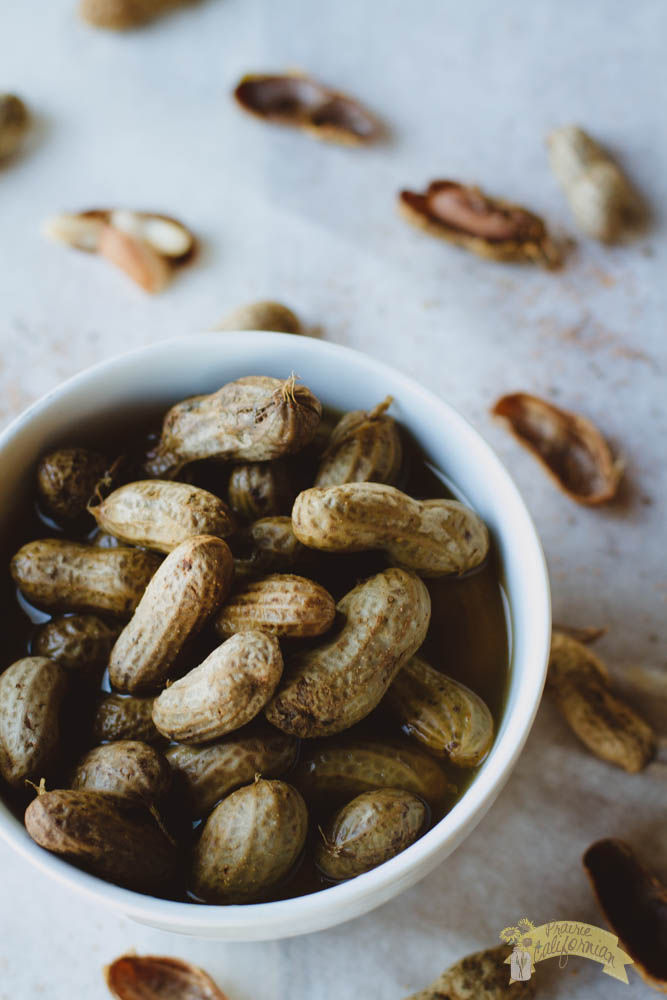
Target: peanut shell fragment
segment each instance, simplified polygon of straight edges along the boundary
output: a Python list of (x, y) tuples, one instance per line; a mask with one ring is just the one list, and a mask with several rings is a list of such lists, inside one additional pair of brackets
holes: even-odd
[(308, 489), (299, 494), (293, 506), (292, 519), (294, 533), (303, 544), (324, 551), (349, 552), (382, 548), (391, 563), (411, 570), (426, 578), (468, 571), (480, 565), (487, 556), (489, 545), (488, 530), (478, 515), (458, 501), (441, 499), (418, 501), (395, 488), (384, 484), (363, 482)]
[(318, 867), (328, 877), (337, 880), (352, 878), (382, 864), (407, 848), (418, 836), (425, 823), (427, 813), (423, 802), (411, 793), (396, 788), (385, 788), (364, 793), (358, 796), (337, 812), (321, 833), (321, 839), (315, 848), (315, 860)]
[(33, 656), (18, 660), (0, 674), (0, 775), (9, 785), (21, 787), (27, 779), (34, 780), (51, 771), (59, 752), (60, 727), (59, 714), (66, 690), (67, 676), (62, 667), (43, 657)]
[(305, 803), (297, 790), (283, 781), (258, 779), (254, 784), (242, 787), (219, 803), (208, 818), (194, 852), (192, 870), (192, 887), (196, 895), (209, 902), (230, 904), (250, 902), (259, 897), (288, 874), (302, 851), (307, 833), (308, 817)]
[(492, 715), (483, 700), (466, 686), (435, 669), (416, 655), (401, 669), (387, 692), (384, 703), (400, 721), (405, 732), (435, 754), (448, 757), (453, 763), (463, 767), (477, 766), (484, 760), (493, 742), (494, 729)]
[(164, 420), (160, 442), (145, 464), (149, 476), (174, 478), (186, 463), (202, 459), (218, 459), (254, 462), (270, 460), (299, 451), (311, 440), (319, 423), (322, 406), (309, 389), (296, 383), (295, 377), (283, 380), (266, 376), (247, 376), (227, 384), (211, 395), (194, 397), (177, 404), (169, 410)]
[(42, 228), (43, 235), (50, 239), (84, 251), (98, 253), (125, 272), (132, 280), (149, 293), (160, 292), (169, 281), (175, 267), (189, 259), (196, 248), (194, 235), (179, 221), (169, 216), (123, 209), (94, 209), (78, 213), (62, 213), (47, 219)]
[(505, 944), (471, 954), (461, 959), (446, 970), (437, 980), (420, 992), (412, 994), (405, 1000), (478, 1000), (530, 1000), (535, 994), (535, 977), (525, 981), (510, 982), (510, 966), (504, 963), (511, 951)]
[(112, 650), (109, 662), (109, 675), (112, 685), (120, 691), (134, 694), (159, 687), (165, 679), (187, 640), (198, 632), (224, 599), (230, 589), (233, 570), (233, 559), (226, 543), (216, 536), (198, 535), (181, 542), (164, 561), (147, 587), (131, 620), (121, 633)]
[(25, 597), (33, 603), (50, 611), (104, 612), (126, 617), (135, 610), (149, 582), (160, 565), (160, 558), (155, 554), (127, 547), (108, 549), (52, 538), (28, 542), (13, 557), (10, 568), (13, 579)]
[(168, 553), (183, 541), (196, 535), (213, 535), (223, 538), (235, 531), (235, 522), (229, 509), (223, 501), (208, 491), (185, 483), (162, 480), (143, 480), (121, 486), (99, 502), (89, 506), (90, 513), (94, 516), (99, 528), (126, 543)]
[(591, 752), (600, 758), (621, 767), (629, 773), (637, 773), (647, 765), (655, 753), (655, 738), (651, 727), (626, 703), (611, 693), (609, 675), (602, 661), (587, 647), (568, 635), (553, 631), (547, 686), (570, 727)]
[(268, 122), (299, 128), (320, 139), (346, 145), (357, 145), (372, 142), (380, 137), (381, 129), (378, 121), (357, 101), (339, 92), (329, 89), (306, 75), (294, 73), (285, 75), (251, 74), (244, 77), (234, 91), (234, 97), (242, 109)]
[(389, 569), (372, 577), (346, 594), (336, 606), (344, 626), (331, 640), (288, 657), (286, 677), (264, 712), (270, 723), (285, 732), (304, 738), (322, 737), (341, 732), (367, 716), (378, 704), (399, 670), (423, 643), (429, 625), (431, 609), (430, 597), (424, 584), (415, 574), (402, 569)]
[(10, 157), (16, 152), (22, 143), (30, 123), (29, 113), (23, 101), (15, 95), (5, 93), (0, 95), (0, 161)]
[(336, 606), (333, 598), (322, 586), (303, 577), (291, 574), (273, 574), (244, 585), (233, 593), (225, 603), (215, 620), (216, 631), (222, 636), (229, 636), (248, 629), (258, 629), (279, 637), (313, 637), (325, 633), (332, 626), (336, 612)]
[(612, 157), (582, 129), (569, 125), (553, 130), (547, 138), (549, 161), (553, 172), (565, 193), (576, 222), (587, 235), (602, 242), (609, 243), (616, 242), (625, 230), (637, 224), (644, 213), (641, 199)]
[(25, 810), (25, 824), (28, 834), (40, 846), (78, 865), (96, 876), (129, 888), (148, 892), (163, 889), (173, 874), (177, 850), (146, 809), (128, 805), (116, 796), (101, 791), (60, 789), (38, 795)]
[(323, 487), (352, 482), (375, 482), (393, 485), (396, 481), (401, 469), (403, 453), (401, 438), (396, 421), (385, 412), (394, 400), (389, 396), (371, 411), (353, 411), (345, 414), (333, 429), (328, 445), (322, 457), (315, 481), (315, 487)]
[(280, 303), (272, 301), (258, 301), (237, 308), (228, 313), (214, 328), (218, 331), (239, 331), (244, 330), (281, 332), (285, 333), (298, 334), (303, 333), (300, 321), (294, 312), (286, 306)]
[(189, 1), (190, 0), (81, 0), (79, 8), (80, 17), (92, 26), (105, 29), (121, 31), (141, 26), (168, 11)]
[(105, 969), (105, 979), (111, 994), (119, 1000), (228, 1000), (228, 998), (203, 970), (187, 962), (170, 957), (142, 956), (128, 954), (117, 959)]
[(153, 721), (160, 732), (168, 738), (181, 742), (203, 743), (220, 737), (243, 726), (254, 718), (271, 698), (283, 673), (283, 660), (277, 640), (272, 636), (255, 629), (241, 632), (231, 637), (216, 649), (197, 667), (165, 689), (157, 698), (153, 707)]
[(607, 923), (623, 948), (632, 958), (636, 970), (648, 985), (659, 992), (667, 993), (667, 886), (641, 863), (627, 843), (613, 838), (598, 840), (588, 848), (583, 857), (583, 865), (590, 882), (594, 895)]
[(504, 419), (514, 437), (536, 457), (562, 491), (577, 502), (588, 505), (596, 505), (609, 501), (616, 495), (623, 472), (623, 463), (613, 457), (608, 445), (594, 424), (582, 415), (561, 409), (541, 398), (525, 393), (515, 393), (501, 397), (491, 410), (492, 415)]
[(399, 197), (399, 210), (408, 222), (432, 235), (460, 246), (482, 257), (498, 261), (531, 261), (550, 269), (560, 266), (561, 260), (560, 253), (550, 238), (542, 219), (518, 205), (486, 196), (480, 189), (448, 180), (436, 180), (431, 182), (423, 193), (402, 190)]

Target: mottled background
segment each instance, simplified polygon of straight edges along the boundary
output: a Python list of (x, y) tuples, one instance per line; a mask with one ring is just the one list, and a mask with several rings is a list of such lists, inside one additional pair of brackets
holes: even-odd
[[(74, 0), (8, 0), (0, 10), (0, 89), (19, 92), (38, 120), (24, 153), (0, 172), (0, 420), (7, 421), (47, 389), (91, 363), (136, 345), (209, 328), (230, 308), (261, 296), (285, 300), (323, 337), (387, 359), (457, 406), (490, 441), (515, 475), (541, 531), (551, 570), (556, 621), (610, 627), (599, 647), (619, 682), (663, 731), (667, 712), (664, 665), (665, 551), (665, 200), (667, 145), (665, 122), (667, 6), (657, 0), (564, 0), (399, 3), (395, 0), (306, 4), (297, 0), (206, 0), (144, 30), (119, 37), (85, 27), (73, 15)], [(656, 761), (642, 776), (627, 776), (585, 754), (550, 704), (545, 702), (513, 778), (475, 834), (428, 880), (367, 917), (330, 931), (281, 943), (233, 945), (193, 941), (130, 924), (47, 881), (1, 845), (0, 998), (104, 998), (100, 966), (126, 948), (180, 955), (205, 965), (235, 1000), (339, 1000), (342, 996), (398, 1000), (464, 953), (495, 942), (500, 929), (524, 915), (538, 923), (558, 917), (602, 923), (580, 868), (580, 855), (593, 838), (614, 833), (633, 841), (656, 868), (667, 872), (664, 836), (667, 766)], [(543, 213), (556, 232), (575, 235), (568, 208), (547, 166), (543, 137), (550, 127), (574, 120), (613, 150), (653, 208), (653, 226), (641, 239), (609, 251), (579, 238), (561, 274), (482, 262), (407, 227), (394, 209), (395, 191), (443, 175), (471, 181)], [(560, 495), (535, 464), (487, 414), (496, 395), (515, 389), (533, 390), (595, 419), (627, 462), (627, 480), (618, 502), (602, 510), (584, 510)], [(110, 205), (154, 209), (182, 217), (204, 241), (200, 259), (155, 300), (99, 260), (48, 244), (39, 235), (40, 222), (53, 211)], [(245, 118), (229, 99), (230, 90), (243, 71), (302, 67), (363, 99), (392, 126), (391, 142), (369, 150), (338, 149)], [(537, 966), (540, 994), (557, 997), (649, 997), (632, 971), (631, 989), (601, 975), (599, 965), (574, 959), (561, 971), (555, 961)]]

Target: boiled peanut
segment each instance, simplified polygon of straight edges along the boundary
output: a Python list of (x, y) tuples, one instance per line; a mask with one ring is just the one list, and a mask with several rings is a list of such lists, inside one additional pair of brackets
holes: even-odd
[(36, 779), (52, 769), (58, 750), (60, 732), (59, 715), (62, 701), (66, 688), (66, 674), (63, 668), (44, 657), (34, 656), (16, 661), (0, 675), (0, 774), (10, 785), (21, 786), (26, 779)]
[(296, 499), (292, 514), (294, 534), (307, 546), (326, 551), (359, 551), (369, 549), (383, 549), (392, 563), (414, 571), (425, 577), (434, 577), (467, 571), (481, 564), (488, 553), (489, 538), (486, 526), (474, 512), (457, 501), (440, 499), (417, 501), (391, 486), (374, 483), (350, 483), (322, 489), (315, 488), (304, 491)]
[(336, 610), (335, 602), (329, 593), (318, 584), (303, 577), (291, 574), (273, 574), (259, 580), (246, 584), (231, 595), (215, 619), (215, 626), (220, 636), (228, 636), (249, 629), (258, 629), (280, 637), (300, 637), (317, 636), (327, 631), (334, 621)]
[(306, 547), (294, 536), (291, 517), (263, 517), (249, 526), (240, 538), (241, 546), (241, 554), (237, 555), (235, 550), (235, 574), (241, 576), (259, 576), (274, 572), (287, 572), (306, 564), (313, 559), (313, 550)]
[(346, 413), (334, 428), (327, 447), (322, 457), (315, 482), (316, 488), (352, 482), (373, 482), (394, 484), (400, 472), (402, 461), (402, 444), (396, 421), (385, 412), (392, 403), (392, 396), (369, 412), (361, 410)]
[(508, 966), (506, 962), (511, 950), (508, 945), (504, 944), (468, 955), (456, 962), (444, 972), (429, 986), (417, 993), (411, 994), (406, 1000), (493, 1000), (531, 1000), (535, 994), (535, 977), (524, 981), (511, 981), (508, 975)]
[(216, 325), (215, 330), (223, 331), (257, 330), (298, 334), (302, 332), (300, 321), (291, 309), (280, 303), (272, 301), (259, 301), (236, 308), (229, 313)]
[(161, 563), (157, 555), (140, 550), (124, 547), (105, 549), (52, 538), (27, 543), (12, 558), (10, 569), (14, 580), (25, 597), (38, 606), (57, 611), (100, 611), (120, 615), (130, 615), (137, 606), (151, 578)]
[(82, 614), (54, 618), (38, 629), (32, 642), (32, 654), (48, 657), (68, 670), (94, 670), (106, 664), (111, 649), (120, 631), (118, 627), (112, 627), (95, 615), (86, 615)]
[(314, 798), (320, 801), (347, 800), (362, 793), (380, 788), (394, 787), (413, 793), (428, 803), (435, 811), (439, 811), (456, 790), (449, 783), (443, 770), (433, 758), (419, 749), (391, 743), (380, 743), (369, 741), (352, 741), (333, 745), (323, 744), (314, 750), (305, 749), (291, 779), (307, 798)]
[(386, 788), (362, 793), (337, 812), (322, 832), (322, 837), (315, 849), (315, 861), (320, 870), (330, 878), (338, 880), (347, 879), (371, 870), (406, 849), (418, 836), (425, 823), (426, 809), (423, 802), (411, 793), (395, 788)]
[(152, 806), (168, 791), (171, 781), (171, 769), (165, 758), (146, 743), (132, 740), (122, 740), (96, 747), (85, 754), (76, 767), (71, 787), (77, 789), (88, 789), (112, 794), (128, 801)]
[(430, 621), (430, 597), (424, 584), (416, 575), (403, 569), (389, 569), (360, 584), (342, 598), (336, 607), (345, 625), (329, 642), (295, 654), (290, 658), (287, 678), (267, 707), (266, 716), (271, 723), (283, 731), (305, 738), (331, 735), (346, 729), (366, 716), (377, 706), (398, 671), (423, 643)]
[(230, 737), (221, 742), (205, 746), (177, 745), (169, 748), (165, 755), (175, 775), (180, 776), (185, 787), (186, 795), (195, 815), (206, 815), (218, 801), (240, 786), (252, 782), (257, 774), (271, 778), (277, 777), (289, 770), (296, 758), (299, 743), (295, 738), (268, 728), (266, 734), (249, 736), (240, 735)]
[(155, 742), (161, 738), (152, 720), (153, 697), (136, 697), (113, 694), (108, 694), (98, 704), (94, 716), (92, 734), (95, 742), (126, 740), (137, 740), (149, 743)]
[(228, 494), (229, 502), (234, 511), (248, 520), (254, 520), (269, 516), (276, 516), (290, 511), (295, 492), (291, 487), (285, 467), (278, 462), (264, 463), (257, 462), (239, 465), (231, 473), (228, 486)]
[(153, 721), (160, 732), (171, 739), (184, 742), (203, 742), (215, 739), (229, 732), (240, 728), (256, 716), (271, 697), (282, 675), (283, 662), (278, 643), (274, 637), (257, 630), (248, 630), (233, 636), (216, 649), (197, 667), (165, 689), (156, 700), (153, 707)]
[(201, 459), (212, 458), (242, 461), (267, 461), (299, 450), (314, 436), (321, 414), (321, 405), (309, 389), (296, 383), (294, 378), (282, 380), (265, 376), (247, 376), (224, 386), (213, 395), (193, 397), (175, 405), (166, 415), (159, 444), (146, 463), (148, 475), (174, 477), (185, 463)]
[(134, 889), (150, 891), (163, 888), (173, 873), (176, 857), (175, 847), (155, 822), (147, 810), (129, 806), (116, 796), (88, 789), (74, 790), (65, 789), (39, 794), (30, 804), (25, 812), (25, 826), (32, 839), (42, 847), (79, 865), (96, 876)]
[(107, 459), (97, 452), (82, 448), (75, 447), (59, 449), (44, 456), (37, 469), (37, 483), (39, 495), (48, 513), (61, 520), (71, 520), (82, 514), (95, 491), (97, 485), (104, 475), (108, 464)]
[(109, 674), (112, 685), (122, 691), (134, 693), (157, 687), (164, 680), (187, 639), (201, 628), (229, 591), (233, 569), (233, 559), (225, 541), (214, 536), (202, 535), (190, 538), (178, 545), (164, 561), (146, 589), (132, 619), (121, 633), (111, 653), (109, 664)]
[(261, 779), (232, 793), (215, 808), (206, 822), (200, 839), (195, 849), (192, 870), (192, 886), (196, 895), (210, 903), (243, 903), (256, 899), (286, 876), (295, 863), (305, 843), (308, 821), (306, 806), (298, 791), (282, 781)]
[(185, 540), (196, 535), (210, 535), (225, 537), (235, 530), (234, 520), (226, 504), (210, 492), (185, 483), (160, 480), (143, 480), (121, 486), (98, 504), (88, 507), (101, 529), (126, 543), (168, 553)]
[(611, 692), (608, 672), (600, 659), (586, 646), (564, 633), (553, 631), (547, 686), (570, 727), (590, 751), (600, 758), (621, 767), (630, 773), (637, 773), (647, 765), (655, 753), (655, 736), (650, 726), (627, 704)]
[(494, 731), (492, 714), (481, 698), (463, 684), (443, 674), (418, 657), (413, 657), (401, 670), (388, 690), (384, 703), (401, 722), (405, 731), (434, 753), (447, 757), (455, 764), (466, 767), (476, 766), (485, 758), (492, 744)]

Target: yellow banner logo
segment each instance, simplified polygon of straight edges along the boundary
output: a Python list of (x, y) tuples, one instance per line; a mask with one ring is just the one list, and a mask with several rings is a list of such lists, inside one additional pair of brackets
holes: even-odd
[(500, 939), (514, 946), (506, 961), (510, 968), (510, 983), (529, 980), (535, 969), (535, 963), (554, 957), (580, 957), (599, 962), (604, 973), (622, 982), (629, 984), (625, 967), (632, 964), (632, 960), (618, 945), (618, 938), (609, 932), (590, 924), (563, 920), (552, 921), (536, 927), (528, 918), (522, 918), (516, 925), (505, 928), (500, 934)]

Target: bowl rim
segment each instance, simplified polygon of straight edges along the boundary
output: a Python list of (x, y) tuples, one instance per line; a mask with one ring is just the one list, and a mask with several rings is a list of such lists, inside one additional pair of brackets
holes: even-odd
[[(526, 742), (538, 709), (546, 675), (551, 629), (551, 604), (547, 563), (534, 522), (514, 481), (487, 441), (452, 405), (399, 370), (356, 349), (326, 341), (281, 333), (243, 330), (218, 334), (209, 332), (178, 336), (144, 345), (99, 361), (61, 382), (29, 406), (0, 432), (0, 453), (31, 422), (88, 381), (111, 376), (132, 364), (140, 365), (154, 355), (165, 355), (187, 345), (193, 352), (213, 344), (232, 343), (235, 336), (243, 336), (246, 346), (274, 348), (299, 345), (297, 353), (304, 357), (328, 354), (349, 363), (361, 364), (390, 379), (393, 386), (421, 396), (428, 404), (446, 412), (448, 426), (485, 452), (485, 459), (523, 521), (522, 551), (528, 550), (536, 577), (534, 596), (544, 627), (535, 629), (530, 654), (535, 666), (523, 682), (514, 711), (515, 723), (497, 738), (488, 757), (464, 794), (436, 825), (406, 850), (373, 870), (348, 881), (311, 894), (271, 902), (236, 905), (193, 904), (149, 896), (107, 882), (79, 869), (40, 847), (26, 836), (23, 826), (0, 800), (0, 837), (35, 866), (76, 891), (111, 908), (118, 909), (141, 923), (202, 935), (228, 928), (237, 934), (236, 940), (249, 940), (243, 935), (265, 925), (267, 938), (275, 939), (309, 931), (289, 929), (292, 921), (315, 931), (347, 919), (333, 914), (356, 901), (356, 913), (366, 912), (376, 904), (359, 905), (360, 901), (380, 896), (379, 903), (390, 897), (390, 887), (418, 865), (421, 878), (441, 860), (437, 856), (428, 867), (428, 858), (447, 842), (452, 852), (479, 822), (505, 784)], [(323, 909), (331, 913), (331, 919), (322, 920)]]

